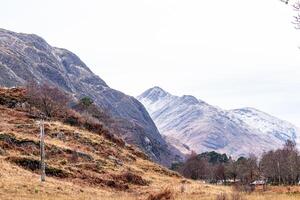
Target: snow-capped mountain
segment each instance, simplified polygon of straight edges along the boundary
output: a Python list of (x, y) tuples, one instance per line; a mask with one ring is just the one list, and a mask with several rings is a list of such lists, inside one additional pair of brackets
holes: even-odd
[(154, 87), (146, 91), (137, 98), (146, 108), (160, 131), (165, 137), (167, 141), (177, 148), (183, 153), (188, 153), (193, 150), (199, 153), (212, 150), (228, 154), (235, 157), (242, 156), (247, 156), (251, 153), (259, 155), (268, 150), (281, 147), (287, 139), (297, 142), (299, 135), (298, 128), (288, 122), (284, 121), (253, 108), (246, 108), (231, 110), (222, 110), (192, 96), (186, 95), (179, 97), (171, 94), (158, 87)]

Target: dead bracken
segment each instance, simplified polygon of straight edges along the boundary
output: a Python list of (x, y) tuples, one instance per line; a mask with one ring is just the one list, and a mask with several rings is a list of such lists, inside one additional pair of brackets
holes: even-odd
[[(22, 157), (8, 157), (7, 160), (11, 162), (16, 164), (21, 167), (32, 171), (38, 173), (38, 172), (40, 168), (40, 162), (41, 161), (30, 158)], [(60, 169), (46, 165), (46, 172), (47, 176), (57, 177), (60, 178), (66, 178), (68, 177), (68, 173), (61, 169)]]

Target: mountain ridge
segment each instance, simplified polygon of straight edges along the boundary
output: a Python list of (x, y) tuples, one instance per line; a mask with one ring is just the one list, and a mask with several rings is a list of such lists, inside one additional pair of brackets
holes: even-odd
[[(230, 110), (225, 110), (211, 105), (190, 95), (176, 96), (169, 93), (158, 87), (154, 87), (139, 95), (137, 99), (142, 102), (147, 109), (162, 135), (171, 143), (184, 153), (189, 153), (186, 148), (182, 148), (183, 144), (189, 147), (190, 151), (194, 150), (199, 153), (207, 151), (218, 151), (222, 153), (226, 153), (234, 157), (243, 156), (248, 156), (249, 152), (260, 156), (264, 152), (282, 145), (288, 139), (298, 143), (299, 141), (299, 129), (290, 123), (279, 119), (256, 109), (245, 108)], [(152, 90), (157, 90), (157, 88), (169, 95), (162, 95), (157, 97), (153, 96)]]

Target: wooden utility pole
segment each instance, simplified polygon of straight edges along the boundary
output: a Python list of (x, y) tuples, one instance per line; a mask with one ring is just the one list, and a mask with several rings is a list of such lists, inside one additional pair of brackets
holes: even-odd
[(45, 135), (44, 130), (44, 122), (43, 118), (40, 122), (40, 153), (41, 159), (40, 163), (41, 167), (41, 182), (44, 182), (45, 180), (46, 175), (45, 172), (45, 148), (44, 139)]
[(280, 165), (279, 161), (277, 161), (277, 165), (279, 174), (279, 185), (281, 185), (281, 172)]

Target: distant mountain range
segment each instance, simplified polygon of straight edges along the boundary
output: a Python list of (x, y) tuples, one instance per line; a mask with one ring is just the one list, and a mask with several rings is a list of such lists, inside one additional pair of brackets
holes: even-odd
[(187, 154), (193, 150), (199, 153), (207, 151), (215, 151), (228, 154), (234, 157), (247, 156), (251, 153), (256, 155), (260, 155), (265, 151), (281, 147), (287, 139), (298, 142), (300, 135), (299, 129), (291, 123), (284, 121), (256, 109), (252, 108), (246, 108), (231, 110), (224, 110), (211, 105), (190, 95), (186, 95), (179, 97), (171, 94), (158, 87), (153, 87), (136, 98), (144, 104), (159, 130), (168, 142), (176, 147), (183, 153)]
[(142, 104), (133, 97), (124, 94), (109, 87), (101, 78), (96, 75), (73, 53), (67, 50), (50, 46), (43, 38), (33, 34), (16, 33), (8, 30), (0, 29), (0, 86), (12, 87), (25, 85), (27, 81), (34, 80), (38, 82), (45, 82), (53, 85), (67, 92), (72, 94), (77, 98), (88, 96), (92, 98), (98, 106), (111, 116), (114, 120), (114, 124), (105, 124), (111, 129), (129, 143), (137, 145), (140, 148), (155, 161), (168, 166), (175, 158), (179, 152), (175, 149), (167, 144), (160, 134), (148, 113)]

